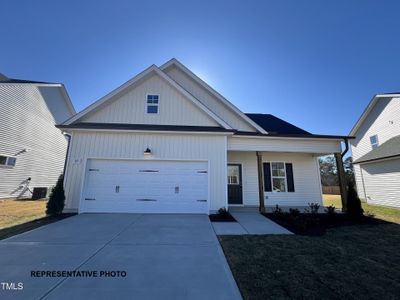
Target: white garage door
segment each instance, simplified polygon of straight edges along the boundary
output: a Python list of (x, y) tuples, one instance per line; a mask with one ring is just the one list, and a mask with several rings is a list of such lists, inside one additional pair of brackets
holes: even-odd
[(127, 212), (150, 213), (208, 213), (208, 162), (166, 161), (140, 161), (118, 160), (88, 160), (86, 170), (83, 196), (81, 200), (81, 212)]

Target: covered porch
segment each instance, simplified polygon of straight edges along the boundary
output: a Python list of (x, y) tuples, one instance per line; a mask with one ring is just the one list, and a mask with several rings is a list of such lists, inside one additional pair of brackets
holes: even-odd
[(244, 211), (249, 210), (270, 211), (278, 205), (283, 211), (292, 208), (297, 208), (301, 211), (308, 207), (308, 203), (316, 203), (323, 207), (322, 190), (318, 157), (334, 153), (338, 163), (338, 168), (342, 183), (342, 199), (345, 199), (345, 190), (343, 169), (341, 154), (341, 139), (316, 139), (257, 137), (233, 137), (228, 140), (227, 165), (227, 184), (228, 208), (232, 211)]

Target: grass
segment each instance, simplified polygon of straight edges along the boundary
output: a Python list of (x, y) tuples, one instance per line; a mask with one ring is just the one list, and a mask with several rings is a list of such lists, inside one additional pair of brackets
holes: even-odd
[(336, 207), (334, 208), (342, 208), (341, 196), (339, 195), (334, 195), (324, 194), (323, 197), (323, 204), (324, 206), (328, 206), (332, 205)]
[(62, 214), (54, 216), (46, 216), (46, 208), (47, 200), (43, 199), (44, 200), (0, 200), (0, 240), (37, 228), (44, 225), (49, 224), (73, 215), (75, 214)]
[(0, 240), (34, 229), (63, 219), (71, 216), (75, 214), (61, 214), (59, 215), (51, 216), (47, 216), (17, 225), (1, 229), (0, 230)]
[(324, 236), (318, 237), (279, 235), (253, 236), (223, 236), (219, 238), (233, 273), (244, 298), (251, 299), (397, 299), (400, 292), (400, 225), (394, 224), (370, 225), (347, 226), (328, 230)]
[[(400, 209), (385, 207), (376, 205), (372, 205), (362, 201), (362, 207), (366, 213), (373, 214), (376, 218), (395, 223), (400, 224)], [(342, 207), (341, 203), (341, 199), (340, 195), (323, 195), (323, 200), (324, 206), (334, 205), (337, 209)]]
[(42, 218), (46, 216), (45, 212), (47, 200), (0, 200), (0, 229), (1, 229), (21, 224), (31, 221), (35, 219)]

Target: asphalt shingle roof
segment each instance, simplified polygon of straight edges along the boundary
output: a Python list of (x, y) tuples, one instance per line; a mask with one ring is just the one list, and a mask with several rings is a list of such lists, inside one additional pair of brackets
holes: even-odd
[(246, 117), (247, 116), (256, 123), (264, 129), (270, 134), (275, 134), (290, 135), (294, 134), (305, 135), (312, 135), (312, 134), (300, 128), (281, 119), (273, 115), (269, 114), (246, 113)]
[(369, 152), (352, 163), (356, 164), (383, 159), (388, 158), (399, 156), (400, 158), (400, 135), (390, 139), (381, 145), (374, 149)]

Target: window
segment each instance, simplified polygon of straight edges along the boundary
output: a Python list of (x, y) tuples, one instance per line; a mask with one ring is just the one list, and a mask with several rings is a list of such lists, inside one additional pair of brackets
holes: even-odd
[(0, 155), (0, 166), (5, 166), (14, 167), (16, 163), (16, 158), (14, 157), (2, 155)]
[(294, 174), (293, 163), (287, 162), (263, 162), (264, 192), (295, 192), (294, 179)]
[(271, 165), (272, 185), (274, 193), (275, 192), (286, 192), (286, 177), (285, 164), (282, 162), (272, 162)]
[(370, 136), (370, 142), (373, 149), (377, 148), (379, 146), (378, 139), (377, 135), (372, 135), (374, 136)]
[(159, 95), (149, 95), (151, 94), (147, 95), (147, 113), (150, 114), (158, 114), (159, 99)]
[(239, 171), (240, 166), (238, 165), (228, 165), (228, 184), (232, 184), (236, 185), (240, 184), (240, 169)]

